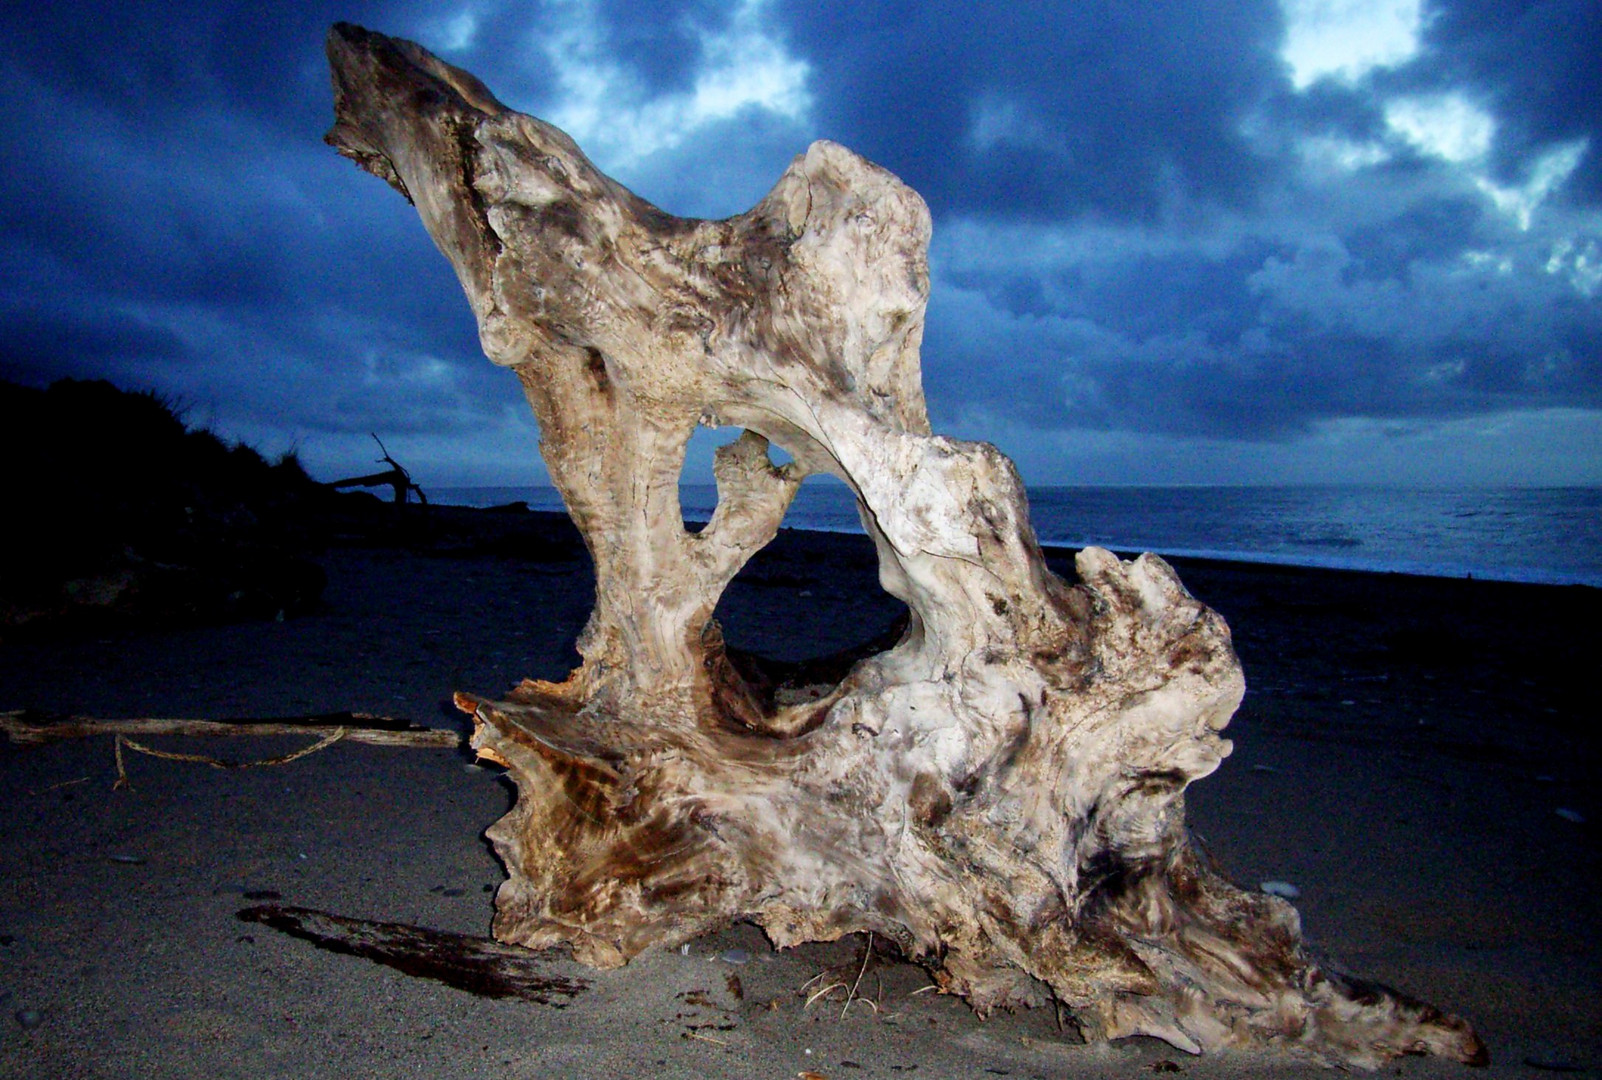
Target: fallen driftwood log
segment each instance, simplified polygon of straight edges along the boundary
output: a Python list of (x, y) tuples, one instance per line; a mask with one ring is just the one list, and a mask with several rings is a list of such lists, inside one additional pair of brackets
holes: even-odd
[[(427, 728), (402, 720), (369, 714), (346, 712), (263, 719), (238, 719), (224, 722), (187, 719), (143, 718), (109, 720), (78, 716), (50, 718), (23, 710), (0, 712), (0, 730), (16, 745), (39, 745), (63, 739), (113, 735), (118, 778), (113, 787), (120, 789), (129, 785), (123, 753), (124, 747), (160, 759), (199, 763), (222, 769), (243, 769), (287, 764), (342, 741), (394, 747), (454, 748), (461, 745), (461, 735), (453, 730)], [(316, 735), (319, 741), (295, 751), (263, 759), (239, 762), (203, 755), (154, 749), (134, 740), (135, 735), (228, 736), (251, 736)]]
[[(537, 948), (567, 944), (581, 961), (606, 968), (742, 918), (760, 924), (779, 947), (866, 931), (892, 941), (978, 1010), (1061, 1001), (1092, 1041), (1146, 1033), (1190, 1052), (1234, 1046), (1293, 1048), (1328, 1062), (1373, 1066), (1398, 1054), (1435, 1053), (1482, 1064), (1486, 1051), (1467, 1024), (1401, 994), (1334, 974), (1303, 951), (1297, 913), (1283, 898), (1235, 888), (1198, 856), (1185, 827), (1184, 791), (1231, 751), (1221, 735), (1245, 687), (1224, 620), (1191, 597), (1162, 559), (1081, 551), (1076, 584), (1048, 571), (1031, 528), (1021, 479), (995, 447), (931, 434), (918, 361), (928, 287), (929, 212), (895, 176), (834, 143), (815, 142), (753, 210), (722, 222), (676, 219), (599, 173), (562, 131), (502, 106), (479, 81), (411, 44), (342, 24), (328, 38), (337, 112), (328, 142), (408, 198), (464, 285), (489, 359), (515, 373), (540, 422), (544, 460), (595, 562), (596, 605), (578, 646), (584, 662), (564, 683), (526, 682), (499, 700), (463, 694), (479, 754), (507, 766), (519, 792), (515, 808), (487, 833), (511, 875), (496, 897), (495, 936)], [(910, 610), (900, 639), (814, 683), (727, 649), (712, 613), (722, 589), (775, 532), (801, 481), (824, 471), (850, 486), (879, 557), (881, 584)], [(697, 423), (745, 429), (715, 460), (719, 506), (699, 533), (684, 529), (677, 490), (687, 442)], [(770, 441), (792, 458), (775, 466)]]
[(376, 434), (371, 434), (383, 454), (381, 461), (390, 465), (389, 469), (380, 473), (342, 479), (328, 482), (325, 486), (331, 489), (338, 490), (350, 487), (375, 487), (388, 486), (392, 488), (394, 506), (405, 506), (410, 495), (414, 494), (425, 508), (429, 503), (422, 488), (414, 482), (409, 472), (392, 457)]

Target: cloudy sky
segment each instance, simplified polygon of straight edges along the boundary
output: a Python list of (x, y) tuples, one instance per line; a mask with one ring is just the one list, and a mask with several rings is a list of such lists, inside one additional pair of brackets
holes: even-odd
[(936, 222), (923, 376), (935, 429), (998, 443), (1034, 483), (1602, 483), (1602, 2), (1591, 0), (1103, 0), (988, 5), (858, 0), (467, 0), (425, 3), (400, 0), (88, 0), (72, 4), (9, 4), (0, 19), (0, 376), (40, 385), (60, 376), (103, 377), (185, 402), (191, 417), (273, 454), (294, 447), (319, 476), (368, 469), (375, 431), (425, 485), (543, 483), (535, 426), (510, 375), (485, 361), (462, 292), (404, 200), (320, 143), (332, 115), (322, 36), (340, 18), (414, 40), (481, 77), (504, 102), (565, 127), (602, 168), (673, 214), (719, 217), (748, 209), (811, 139), (834, 138), (894, 171), (926, 197)]

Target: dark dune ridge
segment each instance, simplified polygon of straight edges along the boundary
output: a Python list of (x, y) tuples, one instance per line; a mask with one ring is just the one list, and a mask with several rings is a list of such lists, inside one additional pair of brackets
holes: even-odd
[[(1124, 1076), (1172, 1061), (1198, 1076), (1234, 1076), (1263, 1066), (1231, 1056), (1195, 1061), (1147, 1039), (1100, 1050), (1070, 1045), (1046, 1010), (985, 1021), (931, 992), (920, 970), (874, 954), (867, 977), (874, 1006), (807, 1001), (816, 974), (861, 963), (861, 940), (773, 953), (755, 928), (736, 926), (695, 943), (689, 954), (647, 954), (620, 972), (591, 973), (557, 957), (541, 973), (591, 984), (562, 1011), (524, 1001), (483, 998), (235, 918), (263, 894), (329, 918), (484, 936), (501, 871), (479, 836), (510, 804), (503, 783), (451, 751), (336, 746), (283, 767), (233, 773), (135, 756), (128, 764), (135, 790), (113, 793), (110, 745), (92, 740), (0, 752), (0, 1076), (796, 1076)], [(1174, 560), (1185, 585), (1229, 619), (1251, 688), (1229, 731), (1236, 753), (1190, 791), (1191, 823), (1212, 857), (1237, 881), (1291, 883), (1311, 942), (1353, 972), (1392, 984), (1469, 1018), (1488, 1042), (1499, 1074), (1602, 1071), (1602, 907), (1598, 899), (1597, 717), (1588, 687), (1602, 603), (1598, 590)], [(0, 645), (0, 706), (100, 716), (241, 717), (356, 710), (460, 726), (448, 698), (458, 688), (494, 696), (523, 677), (561, 678), (589, 608), (589, 566), (570, 524), (558, 515), (432, 507), (397, 529), (391, 508), (366, 503), (325, 530), (315, 561), (328, 580), (318, 605), (284, 619), (105, 629)], [(732, 646), (793, 661), (858, 645), (894, 623), (901, 606), (880, 590), (867, 538), (786, 530), (732, 584), (717, 612)], [(160, 746), (244, 758), (284, 752), (294, 740), (163, 740)], [(1414, 1076), (1458, 1074), (1460, 1067), (1432, 1060), (1402, 1064)], [(1071, 552), (1050, 552), (1054, 568), (1071, 575)]]
[(177, 625), (296, 614), (314, 605), (323, 586), (321, 570), (304, 555), (318, 544), (317, 523), (335, 510), (337, 497), (307, 476), (292, 454), (270, 463), (250, 446), (227, 443), (211, 431), (186, 425), (180, 408), (155, 394), (124, 391), (105, 381), (61, 380), (42, 390), (0, 381), (0, 459), (10, 464), (7, 497), (17, 521), (0, 533), (0, 640), (114, 626)]

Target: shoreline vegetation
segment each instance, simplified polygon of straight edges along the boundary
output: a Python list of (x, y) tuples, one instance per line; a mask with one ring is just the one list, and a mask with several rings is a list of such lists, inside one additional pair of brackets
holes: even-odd
[(324, 586), (322, 571), (305, 554), (317, 544), (315, 519), (327, 500), (292, 454), (270, 463), (248, 445), (229, 445), (212, 432), (188, 427), (175, 405), (153, 394), (122, 391), (106, 382), (66, 379), (43, 390), (0, 382), (0, 457), (12, 464), (10, 498), (20, 517), (0, 543), (7, 572), (0, 580), (0, 641), (25, 633), (125, 624), (150, 626), (292, 616), (312, 608)]

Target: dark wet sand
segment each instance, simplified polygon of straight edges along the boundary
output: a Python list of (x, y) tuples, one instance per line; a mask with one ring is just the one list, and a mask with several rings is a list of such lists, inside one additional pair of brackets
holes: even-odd
[[(648, 953), (621, 971), (599, 974), (555, 958), (549, 974), (590, 984), (565, 1007), (484, 997), (327, 950), (235, 914), (265, 902), (485, 936), (500, 868), (480, 835), (511, 803), (507, 782), (452, 751), (338, 745), (285, 766), (237, 772), (129, 755), (134, 790), (114, 792), (112, 745), (103, 737), (26, 750), (0, 745), (0, 1077), (796, 1077), (1139, 1077), (1166, 1060), (1197, 1076), (1315, 1072), (1280, 1060), (1227, 1056), (1197, 1061), (1146, 1038), (1099, 1049), (1065, 1044), (1048, 1010), (978, 1021), (961, 1003), (929, 992), (919, 969), (876, 958), (863, 982), (878, 1007), (807, 1004), (802, 988), (815, 974), (860, 958), (861, 939), (774, 953), (756, 929), (738, 925), (678, 953)], [(1546, 1076), (1559, 1066), (1602, 1077), (1602, 892), (1596, 679), (1602, 594), (1593, 590), (1175, 560), (1185, 584), (1229, 619), (1251, 688), (1229, 731), (1237, 748), (1218, 773), (1190, 788), (1191, 823), (1234, 880), (1292, 882), (1310, 942), (1345, 966), (1471, 1018), (1492, 1049), (1492, 1075)], [(0, 645), (0, 706), (99, 716), (256, 717), (351, 709), (464, 728), (448, 699), (456, 688), (495, 694), (524, 676), (561, 678), (589, 606), (589, 571), (548, 517), (443, 511), (433, 552), (337, 545), (321, 558), (330, 578), (322, 612), (295, 620)], [(896, 618), (899, 605), (879, 591), (866, 539), (785, 531), (733, 584), (719, 613), (731, 644), (796, 659), (856, 644)], [(308, 739), (149, 739), (150, 744), (240, 759), (282, 753)], [(1414, 1060), (1395, 1066), (1413, 1077), (1461, 1074), (1454, 1063)], [(736, 946), (752, 954), (742, 966), (718, 958)]]

